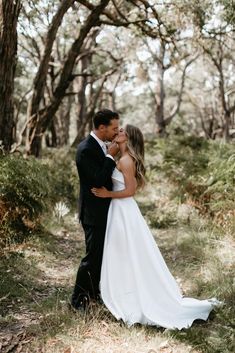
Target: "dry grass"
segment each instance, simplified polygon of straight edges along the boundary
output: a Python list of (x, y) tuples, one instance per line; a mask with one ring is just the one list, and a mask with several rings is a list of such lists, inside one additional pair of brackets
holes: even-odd
[[(117, 322), (104, 306), (93, 305), (85, 315), (74, 313), (67, 308), (75, 278), (76, 272), (84, 247), (83, 233), (73, 214), (68, 214), (60, 225), (50, 214), (44, 231), (21, 245), (12, 246), (0, 267), (1, 274), (0, 299), (0, 323), (3, 353), (15, 342), (15, 351), (35, 353), (156, 353), (231, 353), (235, 351), (234, 342), (234, 273), (235, 261), (234, 254), (235, 244), (230, 234), (226, 234), (198, 215), (190, 204), (180, 205), (177, 199), (172, 197), (174, 189), (163, 175), (154, 171), (149, 174), (150, 182), (145, 191), (137, 196), (142, 211), (152, 228), (153, 234), (169, 267), (179, 284), (184, 294), (200, 298), (216, 297), (225, 301), (225, 306), (216, 310), (207, 322), (195, 322), (189, 330), (173, 331), (160, 328), (136, 325), (129, 328), (121, 322)], [(161, 222), (156, 222), (161, 215)]]
[[(104, 307), (98, 306), (93, 306), (85, 316), (81, 316), (77, 315), (77, 325), (68, 329), (61, 330), (62, 332), (58, 334), (53, 338), (49, 338), (41, 348), (43, 352), (54, 353), (66, 352), (75, 353), (134, 353), (153, 353), (157, 352), (168, 353), (194, 353), (198, 352), (187, 344), (178, 342), (170, 336), (168, 331), (151, 327), (145, 327), (138, 325), (133, 326), (130, 328), (119, 322), (114, 321)], [(36, 341), (34, 344), (37, 352), (38, 343)]]

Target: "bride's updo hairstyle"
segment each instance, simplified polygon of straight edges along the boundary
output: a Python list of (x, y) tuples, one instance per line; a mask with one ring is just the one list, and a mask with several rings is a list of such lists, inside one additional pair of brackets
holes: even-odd
[(128, 124), (125, 127), (125, 131), (127, 135), (128, 140), (127, 141), (127, 148), (130, 155), (133, 159), (135, 163), (136, 173), (136, 178), (138, 187), (143, 187), (145, 184), (145, 170), (146, 172), (144, 165), (144, 140), (143, 135), (140, 129), (132, 125)]

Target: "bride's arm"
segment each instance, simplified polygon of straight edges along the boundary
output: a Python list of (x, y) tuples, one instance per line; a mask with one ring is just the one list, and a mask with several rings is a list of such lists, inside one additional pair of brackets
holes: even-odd
[(123, 173), (125, 184), (125, 189), (124, 189), (120, 191), (110, 191), (103, 187), (104, 188), (92, 188), (91, 190), (93, 194), (98, 197), (105, 198), (121, 198), (130, 197), (134, 195), (136, 191), (136, 187), (137, 185), (135, 177), (135, 168), (134, 163), (131, 157), (130, 156), (126, 156), (122, 158), (121, 158), (119, 162), (119, 168), (122, 173)]

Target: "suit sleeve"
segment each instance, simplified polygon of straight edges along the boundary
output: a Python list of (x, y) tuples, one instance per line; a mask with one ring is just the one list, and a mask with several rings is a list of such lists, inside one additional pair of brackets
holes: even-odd
[(115, 161), (108, 157), (106, 157), (102, 166), (98, 162), (96, 157), (90, 149), (84, 149), (81, 153), (78, 162), (79, 166), (82, 171), (82, 172), (88, 183), (95, 187), (102, 187), (110, 177), (116, 165)]

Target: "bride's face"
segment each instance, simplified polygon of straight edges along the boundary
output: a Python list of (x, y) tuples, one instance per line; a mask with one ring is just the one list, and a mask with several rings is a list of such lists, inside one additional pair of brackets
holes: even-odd
[(127, 141), (127, 135), (124, 128), (120, 128), (119, 132), (116, 138), (115, 137), (115, 142), (120, 143), (128, 142)]

